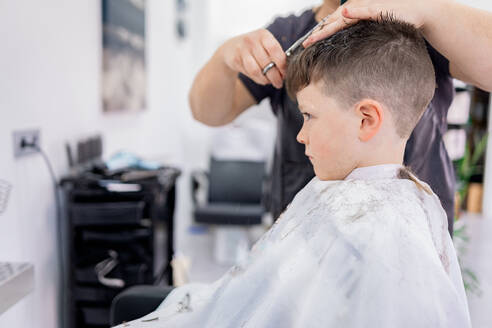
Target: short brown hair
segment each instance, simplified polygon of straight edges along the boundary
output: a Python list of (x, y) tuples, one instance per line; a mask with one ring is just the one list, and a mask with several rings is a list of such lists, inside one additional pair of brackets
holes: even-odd
[(294, 99), (299, 91), (311, 83), (323, 80), (326, 94), (333, 97), (343, 105), (350, 106), (365, 98), (371, 98), (385, 105), (393, 114), (396, 131), (401, 138), (408, 138), (433, 96), (436, 86), (434, 69), (421, 33), (411, 24), (400, 21), (389, 15), (381, 15), (378, 20), (363, 20), (324, 39), (295, 54), (289, 59), (287, 71), (286, 86), (289, 96)]

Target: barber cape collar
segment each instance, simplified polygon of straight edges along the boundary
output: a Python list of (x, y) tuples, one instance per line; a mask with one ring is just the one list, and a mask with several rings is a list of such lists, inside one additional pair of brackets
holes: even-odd
[[(408, 171), (403, 165), (399, 164), (382, 164), (378, 165), (356, 168), (344, 178), (345, 181), (356, 180), (366, 180), (368, 181), (373, 180), (390, 179), (394, 179), (398, 178), (398, 175), (401, 170)], [(321, 180), (315, 176), (309, 184), (313, 187), (316, 191), (321, 192), (326, 185), (335, 184), (340, 182), (343, 180)]]
[(387, 179), (396, 178), (400, 169), (404, 169), (404, 166), (399, 164), (381, 164), (383, 165), (378, 165), (358, 168), (354, 169), (344, 180), (364, 180), (383, 179)]

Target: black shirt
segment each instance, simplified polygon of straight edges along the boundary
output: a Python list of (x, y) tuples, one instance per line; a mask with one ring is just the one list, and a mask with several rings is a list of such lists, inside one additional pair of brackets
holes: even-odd
[[(437, 86), (434, 97), (408, 140), (405, 151), (404, 162), (422, 180), (428, 183), (433, 190), (439, 197), (448, 217), (448, 225), (449, 231), (452, 237), (454, 217), (454, 207), (455, 177), (453, 167), (444, 145), (443, 136), (447, 128), (447, 112), (454, 96), (454, 90), (449, 70), (449, 61), (426, 41), (427, 48), (435, 70)], [(303, 119), (295, 103), (288, 97), (285, 88), (277, 89), (270, 85), (264, 86), (257, 84), (243, 74), (239, 74), (240, 79), (258, 103), (265, 98), (270, 98), (272, 109), (277, 118), (277, 135), (272, 172), (271, 199), (270, 210), (276, 219), (292, 200), (296, 193), (306, 185), (314, 176), (314, 170), (309, 160), (304, 153), (304, 145), (297, 142), (296, 136), (303, 124)], [(315, 15), (312, 10), (307, 10), (298, 16), (292, 15), (275, 19), (267, 28), (280, 43), (284, 51), (316, 24)]]

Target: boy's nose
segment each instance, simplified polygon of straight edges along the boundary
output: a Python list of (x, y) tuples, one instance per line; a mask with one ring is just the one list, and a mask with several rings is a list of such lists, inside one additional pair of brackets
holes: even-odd
[(304, 129), (302, 127), (301, 129), (297, 135), (296, 139), (299, 143), (304, 144), (306, 144), (306, 140), (305, 136), (303, 132)]

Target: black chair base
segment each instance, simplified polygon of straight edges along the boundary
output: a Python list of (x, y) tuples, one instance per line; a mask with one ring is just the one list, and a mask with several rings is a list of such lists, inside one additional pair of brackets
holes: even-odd
[(262, 223), (262, 216), (264, 211), (262, 206), (258, 204), (210, 203), (204, 206), (196, 206), (194, 212), (195, 222), (199, 223), (208, 224), (231, 225), (257, 225)]
[(116, 296), (112, 301), (110, 318), (111, 326), (134, 320), (144, 316), (155, 310), (175, 287), (171, 286), (162, 286), (140, 285), (131, 287)]

